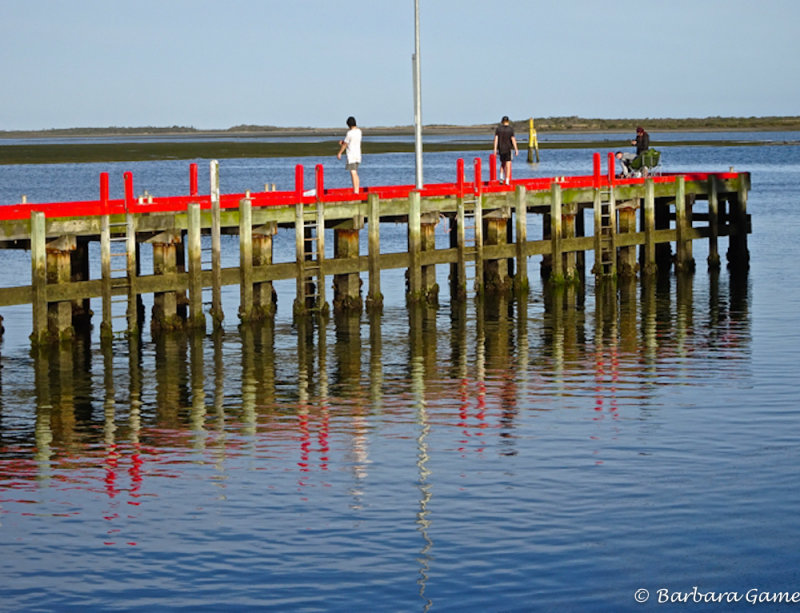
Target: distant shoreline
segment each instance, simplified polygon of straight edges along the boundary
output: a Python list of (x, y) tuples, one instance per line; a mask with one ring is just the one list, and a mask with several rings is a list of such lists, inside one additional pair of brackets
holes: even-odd
[[(81, 128), (18, 132), (0, 132), (0, 165), (23, 164), (159, 161), (173, 159), (215, 159), (319, 156), (335, 155), (344, 129), (298, 127), (290, 128), (267, 126), (239, 126), (225, 130), (202, 130), (174, 126), (162, 128)], [(678, 132), (709, 132), (800, 131), (800, 117), (771, 117), (766, 118), (644, 119), (597, 120), (574, 118), (548, 118), (534, 120), (537, 134), (561, 135), (574, 134), (619, 134), (621, 139), (555, 141), (539, 142), (539, 149), (592, 148), (622, 149), (630, 146), (630, 137), (637, 125), (644, 125), (651, 133)], [(466, 126), (427, 125), (423, 130), (424, 135), (486, 135), (486, 141), (423, 142), (426, 152), (452, 151), (482, 151), (491, 149), (491, 137), (495, 124)], [(369, 136), (413, 136), (413, 126), (365, 127), (364, 153), (412, 153), (415, 144), (410, 141), (369, 141)], [(765, 145), (762, 141), (718, 139), (659, 141), (656, 135), (652, 140), (655, 147), (688, 146), (730, 146)], [(528, 124), (528, 120), (514, 122), (521, 148), (527, 147)], [(82, 138), (119, 138), (121, 142), (69, 142)], [(62, 138), (62, 143), (36, 143), (36, 139)], [(165, 140), (124, 140), (126, 137), (161, 137)], [(313, 142), (296, 142), (296, 137), (318, 137)], [(31, 142), (3, 144), (4, 139), (23, 139)], [(263, 137), (288, 139), (284, 141), (257, 141)], [(779, 145), (799, 144), (797, 140), (766, 144)], [(216, 140), (202, 140), (211, 136)]]
[[(763, 117), (652, 118), (610, 119), (599, 119), (572, 117), (533, 118), (537, 132), (560, 134), (611, 132), (628, 133), (634, 131), (636, 126), (643, 125), (648, 131), (665, 132), (709, 132), (800, 131), (800, 116), (769, 116)], [(12, 130), (0, 131), (0, 139), (71, 137), (77, 138), (127, 136), (204, 136), (259, 137), (338, 136), (344, 131), (344, 127), (323, 128), (240, 125), (225, 129), (200, 129), (182, 126), (154, 127), (93, 127), (59, 128), (40, 130)], [(451, 125), (431, 124), (423, 126), (423, 132), (431, 135), (492, 133), (496, 123), (471, 125)], [(414, 135), (413, 125), (401, 126), (361, 126), (375, 136)], [(512, 122), (517, 132), (527, 134), (529, 122), (527, 118)]]

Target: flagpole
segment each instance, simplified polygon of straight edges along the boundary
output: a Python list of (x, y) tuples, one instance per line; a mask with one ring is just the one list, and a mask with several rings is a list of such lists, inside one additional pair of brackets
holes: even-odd
[(419, 29), (419, 0), (415, 0), (415, 43), (414, 54), (412, 58), (414, 87), (414, 124), (415, 132), (416, 188), (421, 189), (423, 185), (422, 142), (421, 96), (420, 42)]

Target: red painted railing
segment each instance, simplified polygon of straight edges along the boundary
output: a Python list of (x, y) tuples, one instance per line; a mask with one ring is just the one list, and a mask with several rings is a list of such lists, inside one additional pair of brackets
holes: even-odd
[[(191, 163), (189, 169), (189, 195), (178, 196), (138, 198), (134, 196), (133, 176), (131, 172), (124, 172), (124, 199), (109, 199), (108, 173), (100, 173), (99, 200), (0, 205), (0, 221), (29, 219), (32, 212), (41, 211), (49, 218), (66, 218), (98, 216), (107, 214), (142, 213), (178, 213), (186, 211), (190, 203), (199, 203), (203, 209), (211, 207), (210, 195), (198, 195), (197, 176), (197, 164)], [(555, 177), (512, 180), (510, 186), (496, 181), (496, 162), (494, 155), (490, 156), (490, 179), (484, 183), (482, 176), (482, 163), (480, 158), (474, 159), (474, 180), (466, 181), (463, 158), (457, 161), (455, 183), (426, 184), (420, 191), (421, 197), (454, 197), (495, 193), (512, 192), (518, 184), (530, 191), (547, 191), (555, 181), (563, 188), (594, 188), (611, 185), (634, 185), (644, 183), (644, 178), (616, 178), (614, 170), (614, 154), (609, 151), (606, 177), (601, 174), (601, 155), (594, 153), (592, 175)], [(295, 186), (293, 190), (279, 191), (250, 192), (253, 207), (282, 206), (322, 202), (331, 204), (366, 200), (372, 193), (383, 199), (406, 198), (415, 188), (414, 184), (366, 187), (356, 194), (349, 188), (325, 188), (323, 166), (319, 163), (315, 169), (315, 189), (306, 193), (304, 189), (304, 167), (298, 164), (295, 169)], [(722, 179), (737, 177), (737, 172), (723, 173), (681, 173), (689, 181), (706, 181), (712, 174)], [(246, 194), (220, 194), (220, 209), (237, 208)], [(661, 174), (651, 178), (657, 183), (674, 182), (678, 174)]]

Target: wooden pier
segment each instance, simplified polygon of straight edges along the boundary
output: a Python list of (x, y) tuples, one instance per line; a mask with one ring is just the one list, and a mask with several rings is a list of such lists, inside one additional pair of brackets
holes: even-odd
[[(221, 290), (226, 285), (240, 286), (239, 320), (252, 321), (274, 316), (276, 301), (274, 281), (296, 279), (295, 316), (329, 312), (326, 282), (332, 277), (332, 305), (337, 312), (382, 309), (381, 270), (407, 269), (407, 300), (437, 304), (436, 265), (448, 265), (451, 297), (462, 300), (469, 292), (528, 292), (529, 257), (541, 256), (541, 273), (548, 284), (579, 284), (585, 276), (585, 252), (594, 252), (594, 274), (602, 283), (670, 271), (694, 270), (692, 241), (708, 240), (708, 267), (720, 267), (718, 238), (728, 236), (727, 262), (733, 271), (747, 269), (750, 220), (746, 207), (751, 175), (745, 172), (662, 174), (645, 178), (623, 179), (615, 177), (613, 154), (609, 153), (606, 172), (602, 173), (600, 153), (594, 155), (591, 175), (513, 180), (509, 186), (496, 181), (494, 160), (490, 160), (489, 178), (483, 179), (480, 159), (475, 160), (469, 180), (459, 159), (454, 183), (428, 185), (418, 190), (409, 185), (369, 187), (356, 194), (350, 189), (325, 189), (322, 165), (317, 166), (312, 190), (303, 185), (303, 166), (296, 166), (294, 190), (220, 194), (218, 163), (211, 161), (209, 194), (198, 194), (197, 165), (189, 165), (189, 195), (165, 197), (134, 196), (133, 175), (125, 172), (125, 198), (110, 200), (107, 173), (100, 174), (98, 200), (40, 204), (20, 203), (0, 207), (0, 248), (30, 247), (31, 285), (0, 288), (0, 306), (31, 304), (34, 345), (68, 339), (90, 322), (92, 298), (102, 300), (101, 337), (139, 332), (144, 320), (143, 295), (153, 294), (152, 329), (206, 328), (206, 311), (217, 326), (224, 320)], [(392, 223), (407, 226), (407, 251), (381, 252), (381, 225)], [(273, 240), (278, 231), (294, 232), (295, 252), (292, 261), (273, 261)], [(221, 235), (232, 234), (239, 236), (239, 266), (222, 268)], [(100, 248), (100, 278), (90, 279), (89, 245), (96, 241)], [(433, 229), (444, 219), (449, 225), (449, 247), (436, 248)], [(530, 239), (528, 229), (530, 215), (541, 215), (542, 237)], [(152, 249), (152, 274), (142, 274), (141, 249)], [(366, 301), (362, 295), (361, 273), (369, 275)], [(367, 254), (360, 253), (360, 237), (367, 228)], [(593, 210), (591, 233), (586, 234), (586, 209)], [(203, 290), (211, 288), (210, 309), (204, 309)], [(333, 258), (327, 255), (325, 241), (332, 232)], [(122, 309), (125, 314), (117, 322), (114, 313)]]

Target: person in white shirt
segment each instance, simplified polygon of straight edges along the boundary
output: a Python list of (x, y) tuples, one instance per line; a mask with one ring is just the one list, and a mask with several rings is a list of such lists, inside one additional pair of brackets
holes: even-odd
[(362, 134), (361, 130), (357, 127), (355, 118), (351, 115), (346, 122), (349, 129), (344, 139), (339, 141), (340, 149), (337, 155), (337, 159), (341, 159), (342, 154), (346, 151), (346, 169), (350, 171), (354, 192), (359, 193), (360, 182), (359, 181), (358, 168), (361, 161), (361, 146)]

